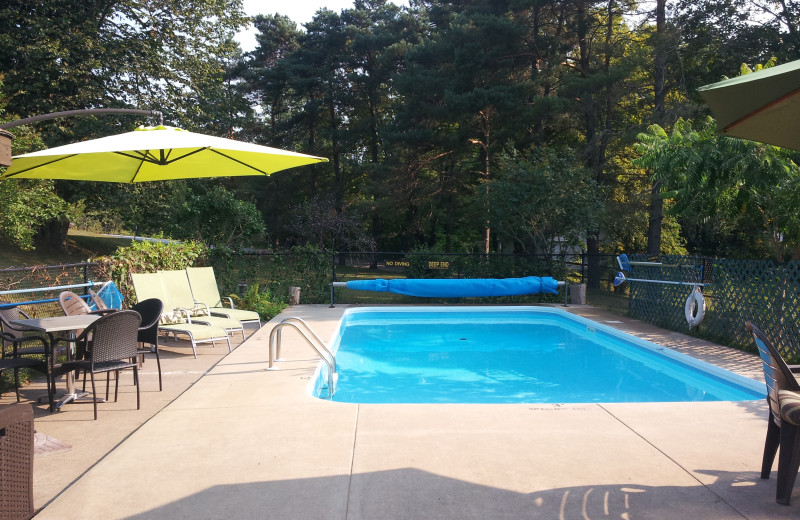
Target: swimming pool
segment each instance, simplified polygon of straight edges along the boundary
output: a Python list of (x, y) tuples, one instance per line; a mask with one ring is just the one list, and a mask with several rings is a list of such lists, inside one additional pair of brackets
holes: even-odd
[[(556, 308), (544, 307), (430, 307), (353, 308), (346, 311), (330, 346), (336, 354), (338, 380), (332, 401), (366, 403), (542, 403), (736, 401), (764, 399), (765, 391), (763, 384)], [(309, 390), (315, 396), (328, 399), (326, 367), (320, 366)]]

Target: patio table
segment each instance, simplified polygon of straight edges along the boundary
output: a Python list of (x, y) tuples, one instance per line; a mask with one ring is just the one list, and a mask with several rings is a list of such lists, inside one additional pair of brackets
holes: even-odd
[[(56, 333), (74, 331), (87, 328), (101, 316), (90, 314), (85, 315), (71, 315), (30, 319), (12, 320), (12, 324), (32, 330), (41, 331), (47, 333), (49, 338), (48, 348), (51, 359), (54, 354), (53, 349)], [(68, 402), (87, 401), (91, 402), (91, 398), (85, 398), (86, 392), (78, 392), (75, 388), (74, 374), (71, 370), (66, 376), (67, 393), (55, 403), (55, 408), (59, 409)], [(72, 358), (72, 346), (67, 351), (68, 360)]]

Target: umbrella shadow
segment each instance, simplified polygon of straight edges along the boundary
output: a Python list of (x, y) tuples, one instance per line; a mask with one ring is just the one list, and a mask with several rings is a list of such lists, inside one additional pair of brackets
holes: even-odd
[[(702, 474), (716, 476), (713, 486), (650, 486), (628, 483), (563, 487), (523, 493), (473, 483), (410, 468), (394, 470), (317, 478), (268, 481), (212, 486), (200, 492), (128, 517), (132, 520), (171, 518), (267, 518), (271, 519), (334, 518), (353, 520), (388, 518), (415, 520), (424, 518), (464, 520), (509, 519), (557, 519), (644, 518), (661, 519), (796, 518), (800, 510), (800, 497), (796, 497), (797, 504), (787, 507), (774, 503), (774, 480), (762, 480), (753, 472), (738, 473), (701, 471)], [(738, 501), (717, 493), (719, 486), (732, 489)]]

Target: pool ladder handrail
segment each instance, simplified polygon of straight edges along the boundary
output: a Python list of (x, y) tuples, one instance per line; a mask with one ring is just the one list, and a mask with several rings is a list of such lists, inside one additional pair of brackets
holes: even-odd
[[(325, 344), (302, 318), (290, 317), (283, 320), (273, 328), (270, 334), (269, 347), (269, 363), (268, 368), (272, 370), (275, 359), (280, 359), (280, 351), (282, 339), (282, 329), (285, 327), (291, 327), (298, 331), (302, 337), (314, 350), (320, 358), (324, 361), (328, 368), (328, 383), (329, 397), (333, 396), (335, 389), (336, 363), (335, 356)], [(312, 337), (319, 344), (315, 345)]]

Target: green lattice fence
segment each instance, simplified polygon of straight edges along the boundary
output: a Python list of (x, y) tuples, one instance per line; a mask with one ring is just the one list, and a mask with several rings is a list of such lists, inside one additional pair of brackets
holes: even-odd
[[(769, 336), (787, 359), (793, 362), (800, 362), (800, 334), (798, 301), (800, 293), (800, 262), (781, 264), (769, 261), (712, 259), (699, 257), (664, 256), (658, 259), (662, 266), (631, 266), (630, 278), (709, 283), (702, 289), (706, 304), (705, 321), (691, 334), (748, 351), (756, 351), (744, 325), (748, 321), (753, 322)], [(629, 309), (632, 317), (672, 330), (688, 332), (684, 309), (686, 300), (693, 288), (688, 285), (672, 285), (630, 281)], [(630, 255), (630, 261), (649, 261), (645, 255)]]

